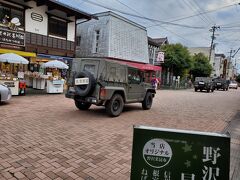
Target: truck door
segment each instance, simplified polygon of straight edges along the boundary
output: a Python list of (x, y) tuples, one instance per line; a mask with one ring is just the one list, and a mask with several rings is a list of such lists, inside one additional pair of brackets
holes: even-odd
[(143, 82), (143, 75), (140, 70), (133, 68), (129, 67), (128, 70), (128, 91), (127, 96), (128, 100), (142, 100), (144, 97), (145, 90), (145, 86)]

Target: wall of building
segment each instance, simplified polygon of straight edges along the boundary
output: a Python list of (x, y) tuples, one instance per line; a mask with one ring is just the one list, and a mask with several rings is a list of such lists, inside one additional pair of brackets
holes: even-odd
[(215, 59), (215, 63), (213, 67), (215, 71), (215, 72), (214, 76), (219, 77), (221, 77), (219, 76), (223, 73), (221, 72), (220, 71), (221, 67), (222, 63), (221, 64), (222, 58), (221, 56), (216, 56)]
[[(106, 57), (108, 56), (109, 38), (109, 17), (102, 17), (98, 19), (100, 20), (94, 20), (94, 19), (77, 25), (77, 36), (81, 36), (80, 46), (76, 46), (76, 57)], [(100, 37), (99, 42), (100, 42), (99, 46), (99, 50), (98, 53), (94, 53), (93, 46), (94, 48), (95, 36), (95, 31), (96, 31), (99, 30), (100, 32)]]
[[(76, 53), (77, 57), (110, 57), (134, 61), (147, 63), (149, 62), (148, 55), (148, 49), (147, 34), (146, 29), (126, 19), (114, 14), (110, 13), (101, 13), (97, 15), (99, 20), (93, 20), (77, 25), (77, 36), (81, 36), (81, 40), (80, 45), (76, 47)], [(99, 48), (97, 53), (94, 52), (95, 42), (95, 33), (98, 29), (100, 31)]]
[[(188, 49), (191, 55), (198, 54), (198, 53), (202, 53), (207, 57), (209, 58), (210, 51), (210, 47), (189, 47)], [(210, 63), (213, 68), (214, 66), (215, 54), (215, 50), (213, 49), (211, 53)], [(213, 77), (215, 73), (216, 73), (214, 67), (213, 70), (211, 74), (212, 78)]]
[(160, 47), (155, 46), (151, 45), (148, 45), (149, 60), (149, 63), (154, 65), (154, 64), (156, 60), (157, 51), (158, 53), (160, 51)]
[(234, 75), (233, 65), (232, 62), (228, 62), (227, 71), (226, 78), (229, 79), (233, 79)]
[[(188, 49), (191, 55), (198, 54), (198, 53), (202, 53), (207, 57), (209, 58), (210, 48), (211, 47), (192, 47), (188, 48)], [(210, 61), (211, 65), (213, 65), (214, 61), (215, 54), (215, 50), (212, 50)]]
[[(25, 12), (25, 31), (34, 33), (43, 35), (47, 35), (48, 33), (48, 17), (46, 13), (45, 13), (47, 10), (47, 6), (41, 6), (37, 7), (35, 2), (31, 1), (27, 3), (29, 4), (28, 5), (34, 8), (28, 9)], [(32, 15), (39, 16), (39, 17), (41, 16), (42, 17), (42, 21), (33, 20)], [(39, 19), (38, 17), (37, 19)]]
[(75, 18), (74, 17), (70, 18), (74, 21), (73, 22), (68, 23), (68, 27), (67, 38), (68, 41), (75, 41), (75, 26), (76, 28)]
[(110, 23), (111, 21), (110, 28), (110, 43), (109, 56), (118, 58), (123, 59), (146, 63), (149, 63), (148, 52), (148, 47), (147, 32), (146, 30), (131, 23), (123, 20), (115, 16), (111, 16)]
[[(32, 1), (31, 1), (27, 3), (30, 7), (32, 7), (31, 9), (27, 9), (25, 12), (25, 31), (28, 32), (39, 34), (47, 36), (48, 34), (48, 16), (46, 13), (48, 10), (47, 6), (43, 5), (44, 6), (36, 6), (36, 2)], [(76, 18), (72, 17), (69, 19), (73, 21), (73, 22), (68, 23), (67, 35), (67, 39), (65, 40), (73, 41), (74, 43), (75, 39), (75, 19)], [(56, 38), (63, 39), (62, 37), (53, 36)], [(42, 21), (37, 20), (41, 18), (39, 18), (40, 16), (42, 19)], [(35, 18), (32, 18), (33, 14), (34, 16), (35, 14)], [(36, 16), (38, 16), (38, 17), (37, 19)]]

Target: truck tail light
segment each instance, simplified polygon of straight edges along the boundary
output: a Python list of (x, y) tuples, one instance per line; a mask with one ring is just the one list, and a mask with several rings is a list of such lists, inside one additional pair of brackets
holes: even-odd
[(106, 89), (102, 87), (100, 90), (100, 98), (105, 98), (106, 96)]

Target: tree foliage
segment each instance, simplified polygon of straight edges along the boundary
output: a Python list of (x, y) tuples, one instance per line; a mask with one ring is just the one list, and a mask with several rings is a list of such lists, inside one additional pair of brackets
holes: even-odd
[(166, 68), (169, 68), (173, 73), (173, 75), (178, 76), (178, 75), (182, 76), (186, 70), (187, 69), (191, 68), (191, 57), (189, 52), (187, 48), (182, 45), (178, 43), (179, 44), (174, 44), (164, 45), (162, 48), (162, 49), (165, 53), (165, 62), (163, 66)]
[(209, 62), (208, 58), (202, 53), (197, 53), (199, 54), (195, 54), (192, 58), (193, 63), (193, 67), (191, 69), (191, 73), (195, 79), (196, 76), (197, 77), (206, 77), (210, 76), (212, 69), (212, 67), (210, 63)]

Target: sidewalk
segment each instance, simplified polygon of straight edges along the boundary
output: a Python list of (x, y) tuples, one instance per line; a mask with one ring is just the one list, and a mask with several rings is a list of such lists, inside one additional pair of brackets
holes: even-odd
[(231, 136), (231, 147), (230, 164), (230, 180), (239, 180), (240, 174), (240, 170), (239, 172), (240, 166), (240, 113), (239, 111), (231, 121), (229, 124), (229, 126), (222, 132), (225, 133), (229, 132)]

